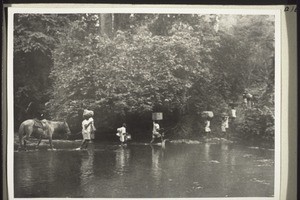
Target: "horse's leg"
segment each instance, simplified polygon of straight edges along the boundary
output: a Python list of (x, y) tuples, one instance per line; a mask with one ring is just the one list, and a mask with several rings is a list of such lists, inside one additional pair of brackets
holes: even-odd
[(19, 151), (23, 150), (24, 148), (24, 136), (19, 136)]
[(35, 148), (38, 149), (38, 147), (42, 139), (42, 135), (41, 135), (37, 144)]
[(49, 143), (51, 150), (54, 150), (52, 142), (52, 135), (49, 135)]
[(19, 128), (18, 135), (19, 133), (19, 145), (18, 149), (20, 152), (23, 148), (23, 141), (24, 127), (23, 123), (22, 123)]
[(54, 129), (48, 125), (46, 131), (47, 134), (46, 134), (49, 138), (49, 143), (51, 150), (55, 150), (53, 146), (52, 139), (52, 135), (54, 131)]
[(27, 125), (21, 124), (19, 130), (19, 150), (23, 150), (24, 148), (25, 152), (27, 150), (25, 138), (27, 139), (28, 137), (27, 135), (30, 130), (25, 126)]
[(25, 152), (27, 149), (26, 142), (27, 144), (26, 138), (25, 140), (26, 134), (22, 139), (24, 144), (23, 145)]

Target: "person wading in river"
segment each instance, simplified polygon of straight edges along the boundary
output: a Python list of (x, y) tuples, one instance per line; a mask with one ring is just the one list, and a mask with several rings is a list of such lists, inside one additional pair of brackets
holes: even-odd
[(150, 144), (154, 142), (155, 138), (161, 138), (161, 142), (163, 142), (163, 138), (162, 134), (159, 133), (160, 129), (160, 127), (158, 123), (158, 122), (153, 121), (153, 126), (152, 137), (152, 141), (151, 139)]
[(82, 122), (82, 132), (83, 140), (79, 148), (75, 149), (78, 150), (87, 149), (88, 143), (90, 142), (91, 138), (92, 128), (94, 120), (93, 119), (91, 115), (83, 115), (84, 119)]
[(206, 138), (207, 136), (211, 137), (210, 121), (211, 120), (206, 119), (205, 122), (205, 134)]
[(117, 136), (121, 137), (120, 138), (120, 141), (122, 146), (126, 146), (127, 145), (126, 143), (127, 139), (126, 124), (124, 123), (123, 122), (122, 127), (118, 128), (117, 131), (118, 131)]
[(229, 116), (225, 115), (222, 116), (221, 125), (221, 130), (223, 135), (225, 135), (225, 138), (228, 139), (228, 134), (226, 130), (228, 127), (229, 129)]

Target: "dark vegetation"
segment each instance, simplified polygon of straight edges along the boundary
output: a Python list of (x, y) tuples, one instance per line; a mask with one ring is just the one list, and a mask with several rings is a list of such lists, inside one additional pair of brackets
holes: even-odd
[[(117, 128), (125, 121), (132, 135), (138, 137), (142, 135), (149, 137), (152, 127), (151, 114), (154, 110), (164, 112), (164, 119), (161, 124), (167, 131), (168, 137), (189, 138), (203, 134), (204, 125), (200, 113), (205, 110), (212, 110), (215, 114), (212, 123), (212, 132), (219, 133), (221, 112), (230, 112), (228, 103), (237, 102), (237, 118), (231, 127), (231, 132), (241, 138), (251, 139), (255, 138), (273, 141), (274, 137), (274, 17), (270, 16), (197, 15), (169, 14), (70, 14), (66, 15), (46, 14), (16, 14), (14, 32), (14, 81), (15, 121), (16, 129), (24, 119), (38, 117), (42, 112), (47, 119), (58, 120), (67, 119), (73, 134), (80, 132), (83, 108), (95, 110), (95, 122), (99, 135), (114, 135)], [(253, 108), (242, 108), (242, 94), (245, 90), (257, 96), (257, 102)]]

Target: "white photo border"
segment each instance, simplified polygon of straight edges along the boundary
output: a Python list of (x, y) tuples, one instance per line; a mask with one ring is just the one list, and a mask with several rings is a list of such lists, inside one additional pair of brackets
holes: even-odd
[[(275, 149), (274, 184), (274, 197), (242, 197), (230, 198), (226, 197), (226, 199), (233, 199), (237, 200), (248, 199), (281, 199), (281, 193), (283, 185), (281, 185), (282, 165), (282, 137), (287, 137), (288, 133), (284, 132), (282, 129), (283, 118), (282, 117), (282, 89), (287, 89), (286, 85), (282, 86), (282, 51), (281, 46), (282, 40), (281, 36), (282, 24), (282, 18), (281, 16), (285, 6), (224, 6), (184, 5), (134, 5), (84, 4), (28, 4), (30, 5), (20, 4), (8, 6), (7, 51), (7, 167), (8, 195), (9, 199), (29, 199), (27, 198), (14, 198), (14, 124), (14, 117), (13, 74), (13, 46), (14, 14), (28, 13), (43, 14), (100, 13), (147, 13), (170, 14), (174, 13), (187, 14), (214, 14), (247, 15), (275, 15)], [(190, 199), (205, 199), (210, 200), (221, 199), (223, 198), (187, 198)], [(53, 200), (53, 198), (34, 198), (37, 199), (49, 199)], [(92, 198), (95, 199), (106, 199), (104, 198)], [(173, 198), (163, 198), (164, 200)], [(178, 199), (187, 199), (185, 198), (175, 198)]]

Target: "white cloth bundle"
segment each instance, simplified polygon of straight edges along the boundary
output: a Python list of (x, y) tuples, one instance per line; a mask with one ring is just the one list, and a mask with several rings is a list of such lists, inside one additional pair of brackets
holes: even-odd
[(85, 116), (89, 117), (93, 117), (94, 115), (94, 111), (85, 109), (83, 113), (84, 118)]
[(202, 117), (205, 118), (209, 118), (207, 119), (213, 118), (214, 115), (212, 111), (203, 111), (201, 114)]

